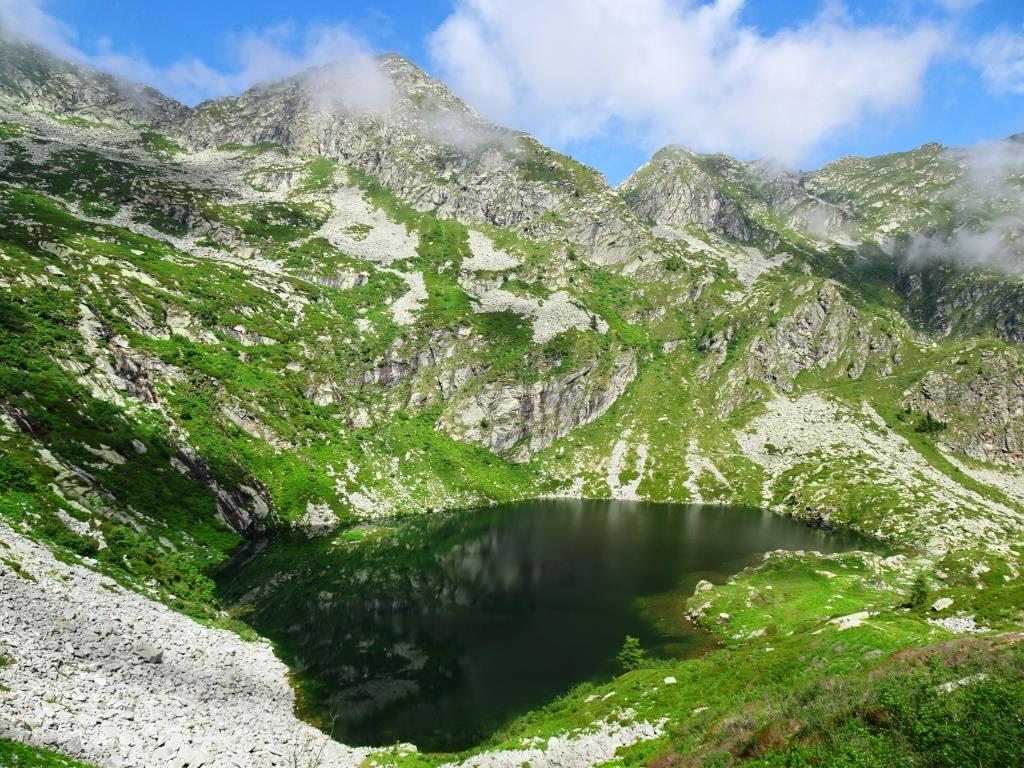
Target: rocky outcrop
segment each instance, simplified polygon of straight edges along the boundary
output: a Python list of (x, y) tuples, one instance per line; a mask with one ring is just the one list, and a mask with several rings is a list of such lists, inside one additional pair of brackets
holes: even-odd
[(623, 264), (638, 254), (643, 254), (650, 242), (650, 235), (635, 212), (627, 207), (615, 193), (603, 185), (584, 193), (571, 189), (571, 194), (563, 198), (550, 215), (543, 215), (524, 223), (518, 227), (522, 234), (543, 241), (565, 242), (593, 262), (605, 265)]
[(268, 491), (257, 479), (249, 477), (245, 482), (227, 488), (219, 482), (210, 467), (190, 447), (181, 447), (172, 460), (176, 468), (208, 486), (214, 494), (218, 512), (223, 520), (235, 530), (244, 533), (253, 532), (259, 525), (269, 523), (273, 507)]
[(945, 335), (966, 336), (976, 334), (991, 335), (1018, 344), (1024, 344), (1024, 286), (1018, 280), (1005, 280), (990, 273), (969, 271), (950, 263), (916, 265), (904, 264), (898, 269), (895, 284), (897, 290), (908, 302), (908, 315), (926, 329)]
[[(796, 290), (807, 296), (797, 306), (757, 335), (749, 344), (736, 367), (730, 370), (723, 400), (724, 413), (730, 412), (747, 396), (741, 391), (744, 383), (750, 381), (764, 382), (785, 392), (792, 392), (795, 378), (804, 370), (823, 369), (843, 363), (849, 378), (860, 378), (872, 357), (877, 361), (877, 375), (889, 374), (899, 346), (898, 339), (886, 333), (876, 332), (842, 296), (834, 284), (826, 283), (817, 287), (808, 283)], [(718, 352), (720, 362), (724, 360), (727, 347), (732, 343), (734, 330), (730, 328), (707, 341), (707, 352)]]
[(915, 412), (926, 413), (947, 426), (937, 434), (938, 441), (948, 449), (982, 461), (1024, 467), (1024, 361), (1016, 350), (983, 351), (973, 364), (965, 359), (962, 365), (952, 365), (941, 371), (929, 371), (917, 386), (904, 393), (903, 406)]
[(0, 398), (0, 423), (4, 424), (13, 430), (27, 435), (37, 440), (45, 440), (49, 434), (49, 428), (38, 421), (25, 411)]
[(789, 227), (814, 237), (830, 239), (847, 244), (851, 243), (850, 236), (855, 224), (855, 216), (849, 206), (828, 201), (811, 192), (805, 185), (803, 175), (767, 161), (740, 164), (739, 171), (730, 177), (734, 182), (745, 186), (753, 197), (765, 207), (766, 211), (781, 219)]
[(10, 100), (20, 108), (35, 109), (62, 116), (82, 117), (102, 122), (129, 124), (145, 123), (157, 126), (177, 125), (187, 118), (188, 108), (147, 86), (126, 81), (104, 73), (59, 59), (39, 47), (18, 38), (6, 30), (0, 30), (0, 100)]
[(522, 383), (486, 385), (468, 397), (456, 399), (438, 422), (438, 427), (459, 439), (485, 447), (496, 453), (505, 454), (517, 461), (524, 461), (576, 427), (594, 420), (608, 409), (636, 376), (637, 370), (635, 353), (623, 352), (606, 368), (596, 361), (571, 373), (530, 384)]
[(723, 191), (710, 174), (701, 167), (693, 153), (682, 147), (670, 147), (659, 151), (650, 162), (620, 184), (618, 191), (638, 215), (654, 224), (676, 227), (692, 225), (742, 241), (749, 242), (764, 234), (761, 228), (749, 218), (739, 203)]
[[(78, 330), (82, 340), (82, 347), (89, 361), (82, 357), (70, 355), (57, 361), (64, 369), (76, 374), (78, 382), (89, 388), (94, 397), (123, 406), (128, 398), (148, 404), (159, 403), (158, 383), (171, 384), (184, 378), (179, 370), (154, 356), (143, 354), (132, 348), (123, 336), (116, 335), (93, 309), (81, 303)], [(145, 330), (157, 337), (164, 331), (147, 319)]]
[(812, 293), (806, 300), (753, 340), (749, 347), (741, 369), (744, 376), (775, 385), (783, 391), (791, 391), (794, 379), (801, 371), (811, 368), (825, 368), (837, 362), (850, 344), (854, 345), (851, 375), (856, 376), (862, 371), (867, 350), (867, 340), (859, 326), (860, 316), (840, 295), (834, 285), (827, 284)]
[(357, 376), (349, 383), (353, 386), (362, 387), (378, 386), (389, 389), (405, 381), (418, 372), (434, 368), (453, 355), (456, 349), (456, 335), (446, 329), (441, 329), (432, 333), (424, 347), (417, 350), (409, 350), (404, 340), (400, 338), (393, 343), (379, 360), (375, 361), (372, 367)]

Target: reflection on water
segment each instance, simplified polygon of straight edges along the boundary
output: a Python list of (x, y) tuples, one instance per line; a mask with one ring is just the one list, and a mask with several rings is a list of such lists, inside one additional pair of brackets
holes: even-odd
[(424, 517), (358, 543), (327, 539), (283, 538), (242, 551), (217, 577), (224, 598), (251, 607), (248, 619), (258, 631), (274, 640), (301, 684), (304, 710), (325, 724), (335, 719), (334, 735), (347, 743), (379, 745), (409, 740), (429, 750), (455, 750), (474, 744), (510, 718), (541, 705), (579, 683), (614, 675), (614, 657), (626, 635), (637, 635), (650, 653), (675, 656), (692, 655), (707, 647), (711, 639), (684, 620), (681, 604), (699, 579), (719, 580), (750, 563), (755, 554), (774, 549), (839, 551), (863, 544), (854, 538), (814, 529), (770, 513), (746, 509), (558, 499), (520, 503), (456, 515)]

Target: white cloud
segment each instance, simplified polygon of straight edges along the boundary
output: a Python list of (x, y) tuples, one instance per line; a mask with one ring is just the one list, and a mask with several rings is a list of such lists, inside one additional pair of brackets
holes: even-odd
[(911, 264), (921, 264), (936, 261), (950, 262), (968, 267), (977, 266), (991, 267), (1016, 274), (1024, 274), (1024, 141), (1012, 139), (981, 144), (967, 149), (947, 150), (947, 161), (962, 168), (964, 172), (948, 189), (945, 196), (950, 206), (969, 214), (966, 223), (954, 231), (945, 234), (917, 233), (912, 237), (906, 256)]
[(72, 28), (45, 12), (42, 0), (0, 0), (0, 33), (9, 36), (21, 37), (39, 43), (57, 55), (69, 58), (78, 58), (80, 54), (73, 45), (74, 32)]
[(318, 82), (321, 87), (320, 95), (327, 99), (336, 99), (354, 106), (374, 106), (385, 97), (391, 84), (375, 65), (371, 48), (360, 38), (343, 25), (312, 25), (301, 30), (292, 24), (281, 24), (261, 30), (228, 37), (227, 46), (232, 66), (220, 71), (198, 58), (183, 59), (157, 74), (151, 82), (171, 94), (190, 102), (230, 93), (237, 93), (255, 84), (278, 80), (314, 67), (331, 65)]
[(925, 71), (950, 43), (948, 33), (923, 23), (910, 29), (853, 25), (839, 8), (830, 7), (811, 23), (766, 36), (739, 21), (744, 0), (718, 0), (704, 5), (675, 0), (458, 0), (454, 12), (430, 37), (431, 58), (457, 92), (494, 119), (526, 128), (553, 142), (596, 137), (615, 131), (637, 132), (651, 147), (675, 141), (698, 148), (777, 157), (793, 163), (827, 137), (868, 119), (911, 107), (919, 100)]
[(333, 74), (352, 78), (344, 89), (338, 82), (323, 82), (325, 97), (351, 98), (361, 105), (381, 100), (382, 76), (372, 62), (372, 51), (364, 41), (343, 25), (311, 25), (301, 28), (293, 24), (283, 24), (229, 36), (225, 44), (230, 65), (223, 68), (214, 67), (197, 57), (182, 59), (164, 67), (154, 65), (142, 53), (118, 50), (109, 39), (101, 39), (91, 53), (80, 44), (75, 30), (46, 11), (46, 0), (0, 0), (0, 33), (36, 42), (60, 57), (89, 65), (133, 81), (141, 81), (187, 103), (241, 91), (257, 83), (280, 79), (310, 68), (338, 62), (344, 71)]
[(991, 89), (997, 93), (1007, 93), (1024, 94), (1024, 33), (1016, 33), (1007, 29), (1003, 29), (983, 37), (975, 47), (973, 59)]

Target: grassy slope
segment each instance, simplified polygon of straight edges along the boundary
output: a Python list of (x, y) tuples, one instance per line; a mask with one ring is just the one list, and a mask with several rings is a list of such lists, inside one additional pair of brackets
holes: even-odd
[(48, 750), (34, 748), (0, 738), (0, 764), (8, 768), (92, 768), (92, 766)]

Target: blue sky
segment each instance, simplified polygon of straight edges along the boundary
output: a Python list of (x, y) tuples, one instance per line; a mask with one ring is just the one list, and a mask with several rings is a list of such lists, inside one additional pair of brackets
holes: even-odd
[[(320, 61), (324, 52), (310, 53), (311, 36), (330, 49), (337, 31), (345, 37), (340, 53), (398, 51), (423, 67), (496, 121), (534, 133), (545, 142), (597, 167), (615, 183), (647, 159), (656, 147), (671, 142), (748, 157), (770, 155), (802, 167), (813, 167), (845, 154), (873, 154), (910, 148), (929, 141), (964, 146), (1024, 131), (1024, 0), (874, 0), (842, 3), (813, 0), (720, 0), (704, 3), (681, 0), (379, 0), (375, 3), (281, 0), (0, 0), (0, 20), (62, 52), (152, 83), (187, 101), (240, 89), (266, 71), (245, 60), (244, 41), (269, 45), (285, 69)], [(182, 81), (181, 62), (202, 63), (189, 69), (188, 83)], [(40, 16), (25, 22), (27, 10)]]

